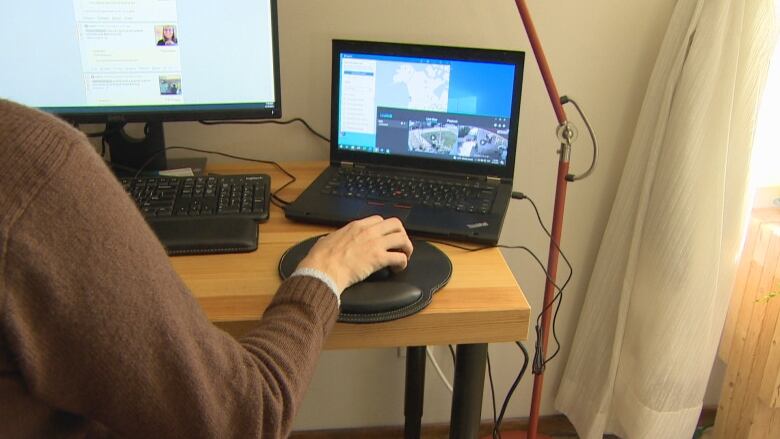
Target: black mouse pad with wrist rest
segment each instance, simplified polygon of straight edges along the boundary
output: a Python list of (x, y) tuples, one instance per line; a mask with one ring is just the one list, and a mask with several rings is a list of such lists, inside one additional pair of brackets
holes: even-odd
[[(414, 251), (405, 270), (395, 273), (387, 268), (377, 271), (361, 282), (349, 287), (342, 292), (338, 322), (361, 323), (371, 323), (393, 320), (414, 314), (425, 308), (430, 302), (434, 293), (447, 284), (452, 272), (451, 260), (440, 250), (426, 241), (413, 239)], [(287, 250), (282, 256), (279, 263), (279, 272), (282, 279), (289, 277), (320, 236), (316, 236), (301, 242)]]

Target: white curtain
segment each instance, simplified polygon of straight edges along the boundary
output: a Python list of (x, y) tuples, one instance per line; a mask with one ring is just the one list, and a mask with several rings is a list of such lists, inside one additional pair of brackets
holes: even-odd
[(613, 433), (623, 438), (690, 439), (694, 432), (725, 317), (740, 244), (751, 143), (758, 102), (774, 41), (774, 0), (678, 0), (652, 75), (608, 224), (604, 234), (556, 401), (556, 407), (567, 415), (583, 439), (601, 439), (603, 433)]

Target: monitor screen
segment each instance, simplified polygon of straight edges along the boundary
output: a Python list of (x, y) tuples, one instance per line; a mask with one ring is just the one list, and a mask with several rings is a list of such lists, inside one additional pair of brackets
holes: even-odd
[(26, 0), (17, 2), (5, 2), (0, 20), (0, 41), (5, 41), (0, 72), (0, 96), (54, 113), (76, 122), (222, 119), (281, 117), (275, 0), (184, 1), (180, 0), (135, 0), (131, 1), (77, 0), (56, 1)]

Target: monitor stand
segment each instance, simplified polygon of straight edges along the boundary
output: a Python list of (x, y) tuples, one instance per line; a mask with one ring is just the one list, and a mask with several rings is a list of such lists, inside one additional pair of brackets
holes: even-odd
[(166, 159), (163, 122), (147, 122), (144, 127), (144, 138), (133, 137), (125, 131), (126, 122), (119, 122), (108, 122), (103, 139), (109, 147), (112, 169), (117, 176), (134, 176), (140, 168), (144, 172), (157, 172), (162, 170), (173, 169), (190, 168), (196, 176), (201, 174), (205, 168), (206, 158)]

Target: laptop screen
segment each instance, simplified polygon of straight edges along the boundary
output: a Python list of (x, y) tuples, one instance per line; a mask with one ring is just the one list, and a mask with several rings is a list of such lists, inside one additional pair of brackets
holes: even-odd
[[(511, 164), (508, 158), (511, 148), (513, 153), (516, 135), (510, 135), (517, 123), (511, 124), (516, 89), (522, 63), (475, 59), (468, 51), (492, 52), (478, 49), (465, 49), (462, 55), (455, 47), (441, 52), (430, 46), (430, 55), (424, 54), (426, 46), (417, 46), (412, 55), (379, 53), (372, 51), (341, 50), (333, 57), (338, 63), (338, 87), (333, 91), (338, 93), (337, 110), (337, 150), (352, 151), (375, 155), (398, 156), (501, 167)], [(400, 53), (405, 45), (396, 45)]]

